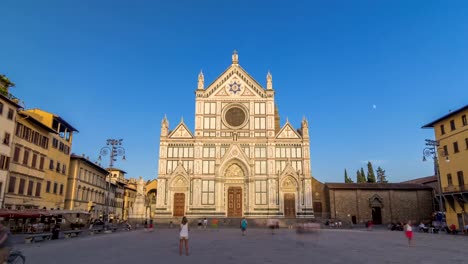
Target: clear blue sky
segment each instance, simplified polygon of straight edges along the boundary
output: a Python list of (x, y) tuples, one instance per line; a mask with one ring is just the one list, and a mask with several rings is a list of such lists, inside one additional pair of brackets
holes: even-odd
[(11, 91), (23, 100), (28, 108), (39, 108), (56, 113), (78, 128), (80, 132), (74, 136), (73, 152), (96, 159), (107, 138), (123, 138), (128, 161), (116, 163), (132, 177), (156, 178), (161, 118), (167, 113), (172, 130), (182, 117), (193, 130), (195, 92), (199, 70), (203, 69), (206, 83), (210, 83), (230, 65), (232, 50), (238, 49), (240, 65), (264, 86), (267, 70), (271, 71), (282, 123), (288, 118), (297, 128), (303, 115), (309, 119), (311, 138), (311, 160), (313, 176), (323, 182), (342, 182), (344, 168), (355, 179), (356, 171), (369, 160), (385, 169), (390, 181), (399, 181), (433, 174), (432, 163), (422, 161), (424, 138), (434, 138), (432, 130), (422, 130), (421, 126), (467, 103), (468, 93), (468, 2), (464, 1), (158, 1), (90, 1), (27, 1), (3, 0), (1, 6), (0, 73), (6, 74), (17, 86)]

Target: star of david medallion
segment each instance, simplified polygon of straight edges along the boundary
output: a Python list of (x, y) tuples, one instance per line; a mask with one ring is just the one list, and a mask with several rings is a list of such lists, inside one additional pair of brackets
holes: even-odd
[(241, 84), (236, 81), (232, 82), (234, 83), (229, 84), (229, 90), (231, 93), (237, 95), (235, 94), (240, 93), (241, 89)]

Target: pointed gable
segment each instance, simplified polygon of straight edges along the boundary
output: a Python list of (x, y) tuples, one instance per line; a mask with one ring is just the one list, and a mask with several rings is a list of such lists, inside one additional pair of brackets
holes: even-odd
[(266, 94), (265, 89), (241, 67), (238, 65), (231, 65), (228, 69), (221, 74), (215, 81), (208, 86), (204, 92), (204, 97), (206, 98), (211, 97), (224, 96), (234, 96), (232, 97), (241, 96), (247, 96), (255, 98), (265, 98)]
[(294, 129), (288, 121), (287, 121), (285, 125), (283, 127), (279, 132), (276, 138), (281, 139), (300, 139), (301, 137)]
[(181, 121), (177, 127), (170, 133), (168, 137), (171, 138), (185, 138), (189, 139), (193, 138), (193, 135), (187, 127), (183, 121)]
[(248, 157), (244, 152), (241, 147), (237, 144), (232, 144), (221, 159), (220, 164), (220, 169), (221, 167), (223, 171), (224, 170), (226, 166), (231, 160), (236, 159), (242, 162), (244, 166), (244, 169), (248, 171), (245, 172), (247, 176), (249, 172), (249, 168), (250, 161)]

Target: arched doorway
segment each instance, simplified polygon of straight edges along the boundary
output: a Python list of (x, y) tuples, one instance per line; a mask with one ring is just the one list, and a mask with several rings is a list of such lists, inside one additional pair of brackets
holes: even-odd
[(383, 199), (379, 196), (376, 194), (369, 199), (369, 204), (371, 208), (372, 220), (373, 224), (382, 224), (382, 212), (381, 208), (383, 207)]
[(233, 163), (226, 169), (225, 173), (227, 189), (227, 217), (243, 217), (243, 193), (242, 184), (233, 182), (239, 182), (239, 180), (243, 181), (244, 177), (244, 170), (237, 163)]
[(188, 187), (188, 183), (184, 177), (180, 176), (176, 178), (175, 178), (173, 182), (172, 181), (173, 205), (173, 216), (176, 217), (180, 217), (185, 215), (186, 199), (186, 194)]
[(284, 217), (287, 218), (295, 218), (296, 216), (296, 201), (297, 185), (296, 181), (293, 177), (289, 176), (283, 180), (281, 185), (281, 189), (283, 193), (283, 209)]

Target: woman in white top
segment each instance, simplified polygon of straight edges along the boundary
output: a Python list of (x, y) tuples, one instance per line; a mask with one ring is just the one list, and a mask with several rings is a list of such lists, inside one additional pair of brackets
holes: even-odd
[(405, 225), (405, 234), (408, 239), (408, 245), (409, 247), (412, 246), (413, 233), (411, 223), (411, 221), (407, 221), (409, 222)]
[(182, 246), (184, 242), (185, 244), (185, 249), (187, 257), (188, 255), (188, 248), (189, 230), (188, 221), (186, 217), (184, 216), (180, 225), (179, 232), (180, 230), (180, 238), (179, 249), (181, 257), (182, 255)]

